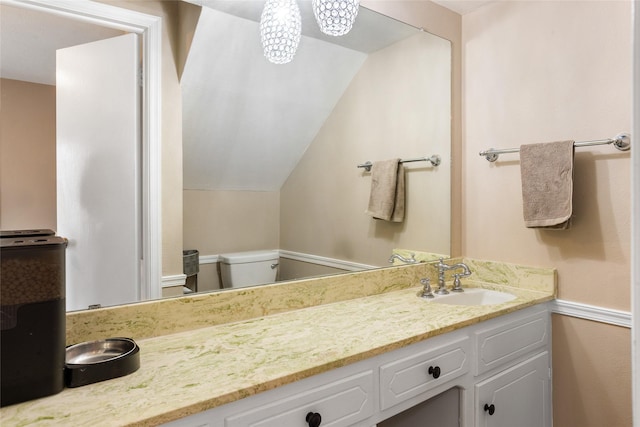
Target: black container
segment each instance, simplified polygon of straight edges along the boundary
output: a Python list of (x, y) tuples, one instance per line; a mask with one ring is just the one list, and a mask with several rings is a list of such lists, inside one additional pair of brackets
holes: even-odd
[(183, 250), (183, 273), (187, 276), (191, 276), (195, 275), (199, 273), (199, 250)]
[(183, 272), (186, 277), (185, 287), (187, 288), (192, 292), (198, 292), (198, 284), (199, 262), (199, 250), (183, 250)]
[(65, 290), (65, 250), (68, 242), (63, 238), (49, 235), (25, 236), (19, 237), (3, 237), (0, 242), (0, 407), (58, 393), (64, 386), (65, 345), (66, 335)]

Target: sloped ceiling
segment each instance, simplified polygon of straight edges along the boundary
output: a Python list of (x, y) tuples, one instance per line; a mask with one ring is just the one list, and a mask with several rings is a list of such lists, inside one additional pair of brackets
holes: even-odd
[[(241, 3), (257, 6), (237, 16), (207, 7), (203, 8), (194, 36), (181, 80), (183, 96), (183, 152), (185, 189), (275, 191), (280, 189), (365, 60), (367, 53), (385, 47), (419, 30), (361, 8), (357, 26), (376, 30), (370, 36), (354, 29), (352, 37), (339, 38), (347, 47), (332, 43), (313, 33), (316, 25), (307, 2), (300, 1), (303, 17), (303, 36), (294, 60), (286, 65), (273, 65), (263, 57), (258, 23), (263, 2), (205, 1), (205, 5), (232, 8)], [(390, 20), (391, 30), (383, 30), (378, 19)]]

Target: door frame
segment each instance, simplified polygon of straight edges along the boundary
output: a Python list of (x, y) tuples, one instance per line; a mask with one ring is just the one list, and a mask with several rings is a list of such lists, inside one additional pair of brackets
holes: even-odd
[(140, 293), (142, 301), (161, 297), (162, 252), (161, 247), (162, 238), (161, 217), (161, 51), (162, 18), (89, 0), (79, 1), (44, 0), (0, 0), (4, 4), (39, 11), (138, 34), (142, 41), (142, 102), (141, 121), (142, 165), (142, 260), (140, 280)]
[[(632, 213), (631, 259), (632, 297), (632, 393), (633, 421), (634, 427), (640, 427), (640, 302), (640, 193), (640, 154), (635, 146), (631, 154), (632, 160), (631, 171), (632, 181), (631, 185)], [(640, 135), (640, 4), (637, 0), (632, 3), (633, 13), (632, 24), (633, 38), (632, 42), (633, 50), (633, 107), (632, 128), (634, 137)]]

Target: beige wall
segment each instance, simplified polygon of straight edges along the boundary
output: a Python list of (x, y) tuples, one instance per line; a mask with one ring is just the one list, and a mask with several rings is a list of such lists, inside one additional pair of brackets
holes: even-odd
[(631, 401), (631, 369), (630, 364), (631, 342), (629, 329), (560, 315), (554, 315), (552, 325), (554, 420), (554, 427), (624, 427), (632, 425)]
[[(450, 42), (431, 35), (421, 33), (369, 55), (282, 188), (281, 249), (374, 265), (385, 266), (393, 248), (404, 248), (446, 254), (450, 253), (450, 125)], [(438, 153), (444, 159), (438, 168), (425, 163), (406, 163), (406, 214), (402, 224), (375, 220), (364, 213), (368, 203), (372, 175), (355, 167), (360, 163), (397, 157), (404, 158), (427, 156)]]
[(326, 266), (295, 260), (284, 258), (281, 257), (279, 261), (278, 276), (278, 280), (292, 280), (304, 278), (312, 276), (317, 277), (327, 275), (343, 273), (348, 273), (348, 271), (332, 267)]
[[(535, 231), (523, 226), (518, 155), (505, 155), (495, 164), (490, 164), (476, 154), (483, 149), (516, 147), (523, 143), (550, 141), (564, 139), (586, 140), (607, 138), (631, 129), (631, 2), (495, 2), (463, 17), (464, 69), (464, 131), (462, 235), (464, 256), (558, 268), (559, 298), (613, 309), (630, 310), (630, 155), (607, 146), (576, 149), (573, 229), (566, 231)], [(554, 317), (554, 418), (556, 426), (624, 426), (631, 424), (630, 389), (630, 337), (627, 329), (559, 316)], [(612, 416), (604, 418), (596, 412)]]
[[(184, 190), (183, 195), (184, 210), (183, 215), (184, 221), (183, 232), (185, 249), (197, 249), (201, 257), (236, 252), (266, 249), (279, 249), (280, 213), (280, 192), (224, 191)], [(216, 263), (201, 265), (198, 281), (198, 289), (201, 291), (219, 289), (221, 285)]]
[(56, 230), (56, 141), (55, 86), (44, 85), (13, 80), (0, 79), (1, 106), (0, 113), (0, 229), (7, 230), (15, 229), (42, 228)]
[(279, 192), (225, 191), (214, 191), (184, 190), (184, 235), (185, 249), (198, 249), (201, 255), (218, 255), (224, 253), (266, 249), (279, 249), (279, 239), (280, 197)]

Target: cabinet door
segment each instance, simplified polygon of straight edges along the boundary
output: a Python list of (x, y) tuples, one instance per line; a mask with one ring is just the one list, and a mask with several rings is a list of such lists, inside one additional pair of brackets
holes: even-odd
[(476, 407), (476, 427), (551, 427), (550, 379), (549, 356), (548, 352), (543, 352), (476, 385), (475, 401)]

